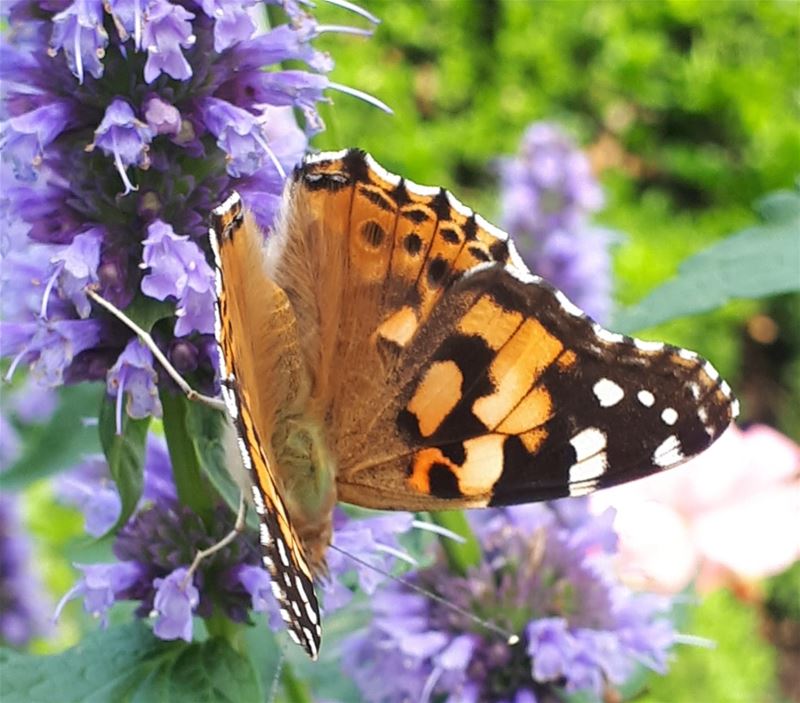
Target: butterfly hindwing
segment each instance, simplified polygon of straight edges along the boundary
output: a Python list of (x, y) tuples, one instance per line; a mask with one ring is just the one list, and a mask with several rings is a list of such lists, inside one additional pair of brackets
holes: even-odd
[[(314, 590), (311, 570), (289, 515), (268, 453), (270, 445), (265, 439), (271, 439), (277, 410), (271, 399), (291, 405), (292, 391), (280, 392), (289, 383), (297, 383), (293, 370), (286, 360), (293, 356), (280, 343), (286, 338), (274, 333), (287, 318), (286, 302), (282, 293), (261, 273), (261, 234), (248, 228), (238, 195), (234, 194), (214, 212), (210, 237), (216, 260), (216, 331), (220, 352), (220, 372), (222, 392), (236, 431), (242, 462), (250, 477), (255, 508), (259, 518), (263, 561), (271, 577), (271, 587), (290, 635), (315, 659), (319, 650), (321, 635), (319, 607)], [(258, 349), (260, 341), (259, 330), (272, 330), (271, 346), (284, 350), (277, 360)], [(269, 384), (269, 397), (260, 392), (263, 381)]]

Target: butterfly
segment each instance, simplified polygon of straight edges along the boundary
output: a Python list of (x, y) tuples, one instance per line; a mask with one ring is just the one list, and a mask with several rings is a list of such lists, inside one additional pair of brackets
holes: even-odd
[(307, 156), (287, 181), (277, 222), (266, 240), (236, 192), (213, 211), (210, 239), (216, 262), (216, 333), (220, 349), (222, 394), (237, 433), (243, 462), (250, 473), (265, 563), (290, 636), (316, 659), (321, 641), (321, 621), (313, 580), (325, 572), (325, 553), (332, 535), (331, 513), (337, 500), (371, 508), (418, 511), (499, 506), (581, 495), (676, 466), (707, 448), (738, 415), (738, 402), (712, 365), (691, 351), (609, 332), (595, 323), (561, 293), (528, 270), (509, 237), (441, 188), (422, 187), (386, 171), (364, 151), (353, 149)]

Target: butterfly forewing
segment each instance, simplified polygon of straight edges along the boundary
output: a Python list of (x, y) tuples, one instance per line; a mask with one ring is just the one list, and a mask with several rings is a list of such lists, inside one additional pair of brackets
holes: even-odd
[[(264, 554), (263, 561), (271, 576), (271, 587), (291, 637), (315, 659), (318, 653), (321, 637), (320, 616), (311, 571), (283, 500), (268, 452), (276, 411), (263, 392), (262, 383), (275, 376), (276, 366), (269, 361), (265, 345), (279, 346), (281, 339), (265, 339), (261, 336), (275, 328), (274, 322), (281, 319), (282, 307), (280, 299), (270, 305), (278, 294), (262, 269), (260, 232), (247, 230), (239, 196), (234, 194), (214, 212), (210, 237), (216, 260), (217, 293), (216, 312), (216, 333), (220, 349), (221, 383), (224, 398), (235, 427), (243, 463), (252, 481), (253, 497), (260, 524), (260, 539)], [(268, 391), (281, 399), (280, 382), (267, 385)]]

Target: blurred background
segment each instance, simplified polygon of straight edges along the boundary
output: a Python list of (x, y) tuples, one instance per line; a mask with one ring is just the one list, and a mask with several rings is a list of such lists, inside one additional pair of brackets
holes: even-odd
[[(612, 330), (628, 309), (674, 275), (684, 259), (762, 220), (762, 198), (796, 190), (800, 164), (800, 3), (792, 1), (681, 0), (658, 2), (615, 2), (488, 0), (482, 2), (370, 0), (363, 5), (382, 20), (371, 39), (324, 34), (316, 45), (336, 57), (331, 79), (374, 95), (394, 109), (392, 117), (363, 102), (336, 93), (335, 106), (322, 112), (327, 128), (312, 141), (317, 149), (366, 148), (384, 167), (419, 183), (442, 185), (494, 223), (509, 220), (507, 171), (531, 125), (546, 123), (557, 144), (582, 149), (603, 192), (581, 216), (602, 233), (610, 263), (610, 298), (600, 317)], [(796, 443), (800, 435), (800, 300), (795, 293), (730, 302), (713, 310), (630, 331), (693, 349), (712, 361), (742, 401), (741, 432), (707, 460), (707, 470), (688, 491), (705, 496), (686, 506), (675, 485), (642, 489), (646, 500), (662, 506), (636, 517), (625, 493), (597, 503), (618, 507), (625, 552), (634, 561), (649, 553), (648, 586), (679, 595), (689, 607), (681, 631), (715, 643), (714, 647), (682, 646), (667, 678), (654, 678), (637, 701), (800, 702), (800, 566), (795, 563), (800, 525), (796, 499), (800, 468)], [(81, 513), (57, 501), (49, 484), (41, 481), (26, 490), (20, 511), (35, 540), (28, 546), (38, 582), (54, 604), (74, 583), (69, 545), (84, 539)], [(95, 624), (70, 613), (58, 628), (43, 625), (30, 647), (36, 652), (61, 651)], [(752, 509), (752, 481), (779, 466), (775, 481), (761, 510)], [(721, 547), (708, 537), (710, 519), (716, 539), (727, 524), (745, 531), (746, 546), (731, 534)], [(320, 1), (315, 12), (320, 22), (341, 23), (341, 10)], [(522, 250), (534, 270), (540, 253), (519, 234)], [(22, 432), (28, 448), (36, 446), (36, 427)], [(14, 405), (16, 429), (24, 425), (24, 405)], [(781, 504), (780, 520), (770, 506)]]

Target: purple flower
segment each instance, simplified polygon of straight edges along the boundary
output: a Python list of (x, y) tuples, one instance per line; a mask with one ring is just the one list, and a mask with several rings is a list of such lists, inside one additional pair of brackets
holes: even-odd
[(247, 8), (255, 4), (256, 0), (201, 0), (202, 11), (214, 20), (214, 50), (219, 53), (239, 42), (251, 38), (256, 28)]
[(96, 319), (85, 320), (60, 320), (50, 321), (38, 320), (34, 322), (18, 323), (1, 323), (0, 329), (3, 339), (2, 351), (4, 355), (15, 355), (5, 378), (10, 378), (19, 363), (28, 363), (32, 376), (42, 383), (52, 387), (63, 383), (65, 370), (81, 352), (96, 345), (100, 340), (102, 326)]
[(156, 80), (162, 72), (177, 80), (185, 80), (193, 76), (192, 68), (181, 51), (181, 47), (188, 48), (194, 45), (196, 41), (191, 22), (195, 15), (180, 6), (164, 0), (151, 0), (147, 6), (143, 32), (143, 45), (149, 54), (144, 69), (144, 81), (149, 84)]
[(148, 165), (148, 146), (152, 139), (153, 133), (149, 126), (136, 118), (132, 108), (124, 99), (114, 99), (108, 107), (101, 122), (95, 131), (95, 139), (89, 148), (98, 147), (107, 154), (113, 157), (115, 166), (125, 186), (124, 196), (137, 188), (129, 180), (126, 170), (128, 166), (135, 165), (145, 169)]
[(150, 272), (143, 278), (141, 288), (146, 295), (161, 300), (171, 297), (178, 298), (177, 315), (179, 319), (175, 328), (175, 336), (183, 336), (195, 330), (201, 333), (212, 333), (214, 328), (213, 307), (213, 273), (199, 247), (186, 236), (176, 235), (171, 226), (157, 219), (148, 228), (148, 237), (144, 240), (143, 267), (150, 267)]
[[(17, 501), (13, 495), (0, 495), (0, 642), (15, 647), (23, 647), (35, 636), (46, 634), (47, 630), (45, 614), (48, 610), (47, 599), (38, 578), (32, 570), (34, 562), (31, 545), (25, 534), (25, 530), (20, 518)], [(0, 451), (6, 460), (9, 447), (5, 446), (6, 435), (0, 430)], [(0, 429), (6, 421), (0, 414)]]
[[(102, 228), (96, 227), (75, 236), (71, 244), (57, 253), (52, 259), (57, 268), (51, 280), (56, 281), (61, 298), (72, 301), (79, 316), (84, 319), (90, 315), (91, 306), (85, 292), (86, 286), (99, 280), (97, 272), (100, 261), (100, 249), (105, 233)], [(46, 317), (48, 291), (43, 295), (42, 317)]]
[(217, 145), (226, 155), (227, 172), (234, 178), (252, 174), (261, 168), (265, 159), (269, 159), (279, 173), (283, 176), (283, 170), (267, 143), (263, 122), (259, 122), (252, 114), (225, 101), (214, 98), (207, 98), (203, 103), (203, 115), (206, 126), (217, 139)]
[(65, 594), (57, 606), (54, 618), (58, 618), (67, 602), (75, 598), (83, 598), (85, 611), (99, 619), (103, 627), (107, 626), (108, 611), (120, 594), (133, 585), (141, 575), (141, 566), (135, 562), (117, 562), (109, 564), (91, 564), (87, 565), (75, 564), (76, 568), (83, 570), (83, 576), (73, 588)]
[(173, 136), (177, 136), (180, 132), (182, 124), (181, 114), (177, 108), (155, 95), (146, 100), (144, 111), (144, 116), (147, 123), (153, 133)]
[(155, 589), (154, 608), (156, 615), (154, 626), (154, 632), (159, 638), (167, 640), (182, 639), (188, 642), (192, 640), (193, 623), (192, 614), (199, 602), (199, 592), (188, 576), (188, 568), (178, 568), (165, 578), (157, 578), (154, 582)]
[(82, 85), (84, 81), (84, 70), (88, 71), (94, 78), (100, 78), (103, 73), (102, 61), (108, 41), (108, 36), (103, 27), (103, 9), (102, 0), (75, 0), (64, 10), (53, 17), (53, 29), (50, 47), (50, 52), (54, 57), (59, 49), (64, 50), (70, 70)]
[(10, 118), (0, 125), (0, 147), (3, 153), (3, 160), (12, 163), (17, 179), (26, 181), (35, 180), (36, 170), (42, 163), (45, 149), (63, 132), (75, 123), (75, 107), (71, 102), (62, 99), (47, 104), (20, 115)]
[[(417, 585), (437, 593), (444, 601), (430, 600), (391, 582), (372, 596), (373, 621), (365, 632), (352, 635), (345, 649), (344, 665), (368, 701), (434, 700), (438, 694), (452, 700), (560, 700), (565, 692), (585, 692), (600, 698), (605, 686), (622, 684), (640, 662), (661, 672), (675, 637), (671, 624), (664, 617), (666, 601), (630, 592), (611, 575), (610, 561), (614, 552), (607, 516), (591, 517), (585, 500), (573, 505), (552, 504), (522, 507), (474, 517), (473, 525), (483, 545), (484, 560), (465, 577), (453, 575), (442, 562), (416, 572), (411, 578)], [(512, 644), (464, 614), (480, 614), (521, 640)]]
[(603, 201), (602, 191), (592, 172), (587, 158), (557, 126), (547, 123), (533, 123), (524, 135), (518, 156), (503, 160), (500, 165), (504, 226), (515, 239), (521, 253), (533, 271), (558, 287), (581, 308), (600, 321), (608, 319), (611, 309), (611, 264), (609, 248), (617, 237), (612, 231), (587, 225), (589, 217), (602, 207)]
[(149, 416), (161, 417), (162, 410), (156, 385), (157, 375), (153, 367), (153, 357), (151, 352), (136, 338), (131, 340), (108, 373), (107, 385), (109, 394), (116, 397), (116, 421), (118, 434), (122, 433), (122, 403), (124, 395), (128, 393), (128, 401), (126, 405), (126, 413), (132, 418), (139, 419)]
[(79, 509), (84, 515), (84, 530), (93, 537), (101, 537), (115, 524), (121, 512), (121, 501), (115, 485), (111, 479), (105, 457), (101, 455), (92, 455), (86, 457), (81, 464), (73, 469), (58, 476), (55, 480), (55, 491), (62, 501)]

